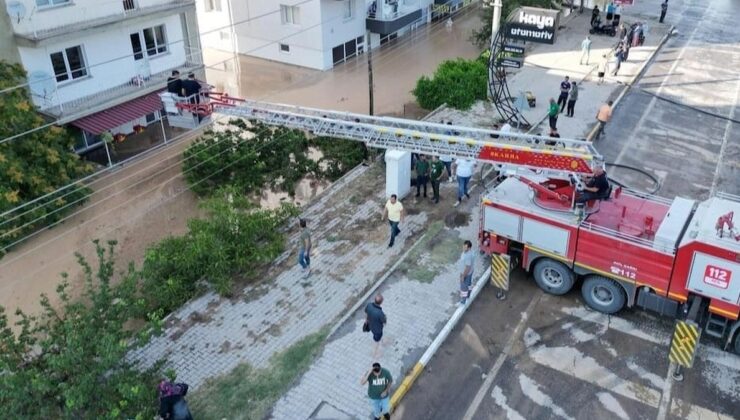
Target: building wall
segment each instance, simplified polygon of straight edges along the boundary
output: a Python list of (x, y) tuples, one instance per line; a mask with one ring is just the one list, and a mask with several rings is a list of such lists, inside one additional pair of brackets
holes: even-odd
[(0, 0), (0, 59), (12, 63), (20, 63), (20, 59), (13, 34), (11, 20), (9, 16), (6, 12), (6, 0)]
[[(123, 0), (73, 0), (66, 4), (54, 6), (41, 7), (37, 6), (36, 0), (15, 0), (25, 5), (26, 16), (18, 22), (14, 20), (13, 25), (17, 33), (29, 34), (62, 26), (71, 26), (80, 22), (85, 22), (95, 19), (118, 15), (125, 16), (124, 4)], [(130, 0), (141, 8), (170, 4), (181, 4), (192, 3), (193, 0)]]
[[(135, 20), (131, 22), (130, 26), (89, 35), (83, 31), (70, 39), (36, 48), (18, 47), (22, 62), (28, 73), (43, 72), (52, 77), (54, 73), (49, 54), (71, 47), (81, 45), (89, 75), (79, 79), (57, 83), (55, 79), (48, 85), (57, 91), (45, 98), (34, 95), (34, 103), (42, 109), (56, 103), (64, 103), (130, 82), (134, 76), (139, 75), (143, 77), (168, 70), (184, 64), (186, 59), (186, 52), (181, 15), (174, 15), (164, 18)], [(131, 32), (164, 24), (168, 49), (167, 53), (153, 57), (140, 60), (134, 60), (130, 37)]]
[(365, 36), (365, 26), (366, 12), (364, 0), (354, 0), (352, 3), (353, 8), (352, 16), (347, 19), (344, 18), (346, 1), (328, 0), (321, 0), (321, 5), (323, 21), (328, 23), (322, 25), (323, 38), (322, 42), (323, 56), (324, 60), (322, 69), (327, 69), (333, 67), (333, 56), (332, 52), (333, 48), (346, 43)]
[(196, 6), (199, 26), (201, 31), (200, 39), (204, 48), (211, 48), (223, 51), (232, 52), (236, 52), (236, 36), (232, 25), (233, 20), (232, 13), (232, 0), (220, 0), (221, 10), (206, 10), (206, 0), (196, 0)]

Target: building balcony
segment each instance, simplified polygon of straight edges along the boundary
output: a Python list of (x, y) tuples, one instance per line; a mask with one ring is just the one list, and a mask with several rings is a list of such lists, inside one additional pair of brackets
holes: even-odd
[(31, 18), (18, 20), (13, 22), (13, 28), (16, 39), (20, 46), (36, 47), (48, 40), (53, 40), (66, 35), (79, 33), (83, 31), (110, 29), (113, 24), (123, 25), (128, 20), (146, 17), (165, 16), (195, 7), (195, 0), (116, 0), (86, 3), (81, 1), (46, 9), (35, 10)]
[[(57, 120), (60, 125), (106, 109), (156, 91), (166, 89), (166, 81), (171, 74), (172, 70), (179, 70), (183, 78), (190, 72), (197, 73), (204, 68), (201, 53), (197, 52), (189, 56), (183, 64), (174, 67), (145, 77), (135, 75), (126, 83), (99, 90), (93, 94), (66, 101), (59, 100), (59, 92), (56, 88), (42, 98), (35, 97), (34, 101), (37, 105), (38, 111)], [(60, 89), (73, 88), (64, 86)]]
[(368, 12), (366, 23), (367, 29), (371, 32), (383, 35), (390, 34), (396, 32), (400, 29), (418, 20), (422, 17), (422, 11), (419, 5), (406, 5), (395, 2), (389, 2), (387, 3), (377, 0), (377, 6), (371, 8)]

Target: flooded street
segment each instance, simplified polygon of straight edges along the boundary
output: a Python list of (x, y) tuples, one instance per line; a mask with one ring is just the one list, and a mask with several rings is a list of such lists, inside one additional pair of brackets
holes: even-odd
[[(363, 54), (336, 66), (333, 70), (321, 71), (240, 55), (235, 60), (230, 53), (213, 50), (205, 50), (204, 55), (207, 67), (207, 81), (218, 89), (240, 97), (304, 106), (362, 113), (368, 113), (368, 84), (367, 55)], [(475, 58), (480, 52), (469, 40), (472, 31), (480, 26), (479, 9), (471, 7), (453, 18), (454, 24), (450, 30), (446, 29), (443, 21), (428, 24), (381, 47), (373, 49), (372, 58), (375, 92), (375, 114), (382, 115), (392, 114), (402, 116), (405, 108), (407, 116), (414, 101), (411, 91), (421, 74), (430, 75), (443, 60), (458, 58)]]

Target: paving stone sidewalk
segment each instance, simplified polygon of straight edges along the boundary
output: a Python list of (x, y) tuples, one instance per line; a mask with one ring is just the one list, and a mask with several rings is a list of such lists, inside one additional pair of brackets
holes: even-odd
[[(154, 338), (144, 347), (134, 350), (129, 356), (146, 368), (159, 359), (166, 359), (166, 366), (176, 369), (178, 379), (188, 383), (195, 390), (208, 379), (229, 372), (241, 363), (247, 362), (256, 368), (266, 368), (271, 357), (328, 325), (333, 325), (400, 256), (409, 242), (414, 240), (428, 223), (427, 213), (411, 210), (402, 227), (403, 231), (393, 248), (387, 248), (389, 230), (387, 222), (380, 222), (380, 210), (384, 202), (384, 167), (378, 163), (370, 167), (359, 167), (330, 188), (320, 199), (310, 205), (303, 214), (312, 230), (315, 244), (312, 260), (312, 275), (303, 280), (296, 256), (297, 233), (291, 237), (289, 249), (275, 262), (263, 283), (246, 286), (240, 295), (227, 299), (210, 292), (196, 299), (168, 317), (164, 334)], [(403, 202), (409, 208), (411, 199)]]

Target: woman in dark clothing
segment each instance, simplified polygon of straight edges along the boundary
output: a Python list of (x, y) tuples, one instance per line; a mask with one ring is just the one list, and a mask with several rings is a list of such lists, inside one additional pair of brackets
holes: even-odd
[(162, 419), (169, 420), (193, 420), (186, 401), (184, 397), (187, 393), (188, 385), (184, 383), (180, 383), (174, 384), (163, 379), (158, 386), (159, 399), (160, 401), (159, 415)]

